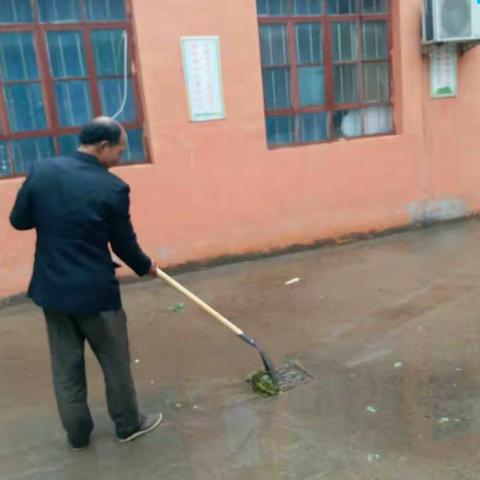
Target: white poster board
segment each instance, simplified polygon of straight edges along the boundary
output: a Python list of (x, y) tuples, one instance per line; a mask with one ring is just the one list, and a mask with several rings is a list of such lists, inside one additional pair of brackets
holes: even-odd
[(182, 37), (181, 40), (184, 74), (188, 100), (190, 121), (198, 122), (221, 119), (225, 118), (221, 67), (220, 44), (218, 36), (197, 36), (193, 37)]
[(451, 45), (435, 46), (430, 53), (430, 66), (431, 88), (431, 98), (438, 98), (455, 97), (457, 94), (457, 52), (456, 45)]

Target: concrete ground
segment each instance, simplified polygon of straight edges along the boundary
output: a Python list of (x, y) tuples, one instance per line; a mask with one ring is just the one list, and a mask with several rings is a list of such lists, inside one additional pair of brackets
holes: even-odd
[[(46, 337), (41, 312), (30, 304), (6, 307), (0, 310), (0, 480), (166, 479), (171, 480), (376, 480), (478, 480), (480, 472), (480, 222), (472, 221), (337, 247), (330, 247), (253, 262), (243, 262), (175, 277), (263, 343), (278, 365), (287, 357), (299, 359), (316, 378), (276, 398), (263, 398), (250, 392), (243, 378), (261, 365), (259, 355), (194, 306), (187, 304), (185, 309), (175, 313), (168, 308), (183, 298), (158, 280), (124, 286), (124, 301), (129, 320), (134, 375), (141, 404), (146, 411), (163, 410), (166, 422), (152, 434), (128, 445), (114, 443), (112, 425), (106, 412), (101, 372), (88, 352), (89, 397), (96, 424), (90, 449), (81, 455), (70, 452), (59, 424), (52, 391)], [(302, 281), (287, 287), (284, 282), (298, 276)]]

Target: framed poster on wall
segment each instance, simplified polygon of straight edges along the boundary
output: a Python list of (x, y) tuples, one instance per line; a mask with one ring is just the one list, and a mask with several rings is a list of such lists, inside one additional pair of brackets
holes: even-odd
[(221, 119), (225, 118), (225, 113), (221, 64), (220, 41), (218, 36), (190, 36), (181, 38), (181, 43), (183, 66), (188, 102), (190, 121), (198, 122)]
[(447, 45), (435, 46), (430, 53), (430, 66), (431, 88), (431, 98), (438, 98), (455, 97), (457, 94), (457, 50), (456, 45), (452, 44)]

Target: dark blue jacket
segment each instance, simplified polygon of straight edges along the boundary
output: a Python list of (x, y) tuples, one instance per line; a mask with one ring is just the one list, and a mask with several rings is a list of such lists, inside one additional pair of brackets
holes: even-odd
[(141, 277), (150, 270), (151, 261), (139, 247), (130, 219), (129, 210), (129, 186), (120, 179), (101, 166), (95, 157), (78, 152), (72, 157), (57, 157), (43, 160), (35, 166), (19, 191), (10, 219), (12, 226), (19, 230), (36, 229), (37, 237), (34, 270), (28, 293), (35, 303), (45, 308), (65, 313), (90, 313), (117, 309), (121, 308), (119, 285), (115, 275), (115, 267), (108, 248), (109, 242), (114, 253)]

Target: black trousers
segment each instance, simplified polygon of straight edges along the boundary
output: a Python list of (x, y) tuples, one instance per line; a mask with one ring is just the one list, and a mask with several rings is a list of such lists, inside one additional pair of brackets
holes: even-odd
[(135, 389), (131, 373), (126, 314), (123, 310), (84, 315), (68, 315), (44, 309), (47, 326), (50, 349), (54, 388), (62, 424), (67, 433), (71, 446), (81, 446), (87, 443), (93, 427), (93, 422), (87, 402), (87, 386), (84, 355), (85, 340), (87, 341), (100, 364), (104, 374), (108, 407), (109, 413), (116, 426), (116, 434), (120, 437), (125, 436), (138, 429), (140, 422)]

